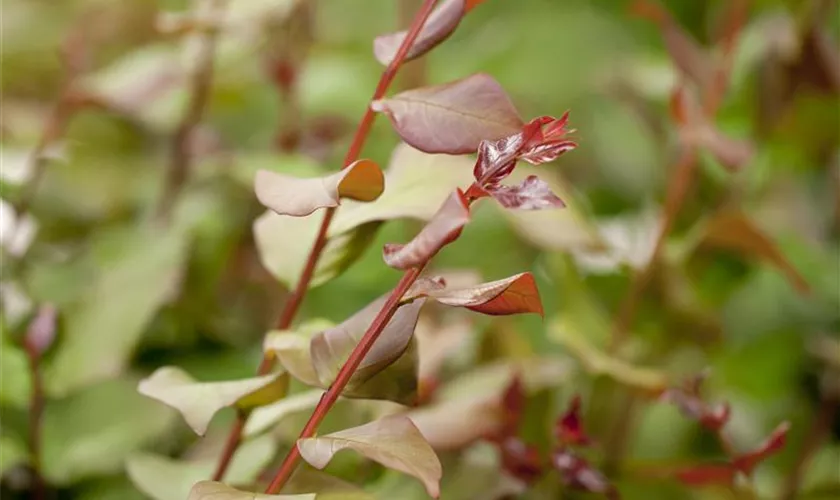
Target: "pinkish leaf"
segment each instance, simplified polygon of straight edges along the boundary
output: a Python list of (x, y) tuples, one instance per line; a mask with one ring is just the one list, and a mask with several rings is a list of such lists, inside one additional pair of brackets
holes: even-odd
[(524, 140), (522, 132), (493, 141), (485, 140), (479, 145), (478, 156), (473, 172), (477, 185), (482, 186), (497, 184), (513, 172)]
[(458, 237), (463, 227), (469, 220), (470, 212), (462, 191), (457, 190), (450, 195), (430, 221), (408, 244), (386, 244), (383, 250), (383, 258), (388, 266), (403, 270), (418, 266), (429, 260), (444, 246)]
[(753, 470), (758, 464), (783, 448), (786, 442), (787, 433), (790, 428), (789, 422), (783, 422), (775, 428), (767, 439), (755, 450), (737, 457), (733, 461), (733, 466), (738, 470), (747, 475), (751, 474)]
[(543, 474), (543, 467), (539, 453), (536, 447), (525, 443), (517, 437), (513, 436), (508, 436), (500, 441), (497, 445), (501, 455), (503, 469), (509, 474), (527, 484), (533, 483)]
[(533, 175), (528, 177), (516, 186), (489, 186), (484, 189), (505, 208), (525, 210), (539, 210), (549, 208), (560, 208), (565, 207), (565, 203), (556, 195), (551, 191), (550, 187), (536, 176)]
[(489, 75), (479, 73), (447, 84), (410, 90), (372, 103), (373, 109), (388, 116), (397, 132), (406, 143), (422, 151), (429, 153), (464, 154), (475, 152), (483, 140), (496, 140), (518, 133), (523, 124), (513, 104), (500, 85)]
[(567, 111), (558, 119), (548, 116), (544, 116), (534, 119), (523, 127), (524, 143), (519, 154), (519, 158), (535, 165), (552, 161), (564, 153), (577, 147), (576, 143), (567, 139), (566, 135), (575, 131), (567, 129), (569, 114)]
[(30, 324), (26, 332), (25, 341), (26, 348), (38, 358), (51, 347), (55, 339), (57, 315), (57, 311), (55, 307), (49, 304), (40, 307), (35, 317)]
[(490, 315), (505, 315), (525, 313), (536, 313), (543, 315), (543, 310), (533, 274), (525, 272), (504, 279), (462, 288), (448, 289), (442, 279), (425, 279), (419, 282), (405, 294), (404, 299), (410, 299), (423, 296), (431, 298), (443, 304), (455, 307), (464, 307), (477, 312)]
[(302, 179), (265, 170), (258, 170), (255, 179), (255, 193), (261, 203), (278, 214), (300, 217), (308, 215), (320, 208), (337, 206), (341, 197), (361, 201), (373, 201), (381, 195), (384, 189), (384, 175), (376, 163), (370, 160), (359, 160), (334, 174), (320, 178), (312, 178)]
[[(409, 49), (405, 60), (409, 61), (423, 55), (445, 40), (453, 33), (468, 9), (474, 7), (475, 0), (471, 1), (469, 6), (465, 5), (465, 0), (445, 0), (430, 15), (415, 41)], [(389, 65), (392, 61), (407, 34), (407, 30), (395, 33), (380, 36), (375, 39), (373, 49), (376, 58), (382, 65)]]
[(660, 5), (650, 0), (636, 0), (632, 7), (635, 14), (648, 19), (657, 24), (661, 31), (666, 49), (669, 53), (674, 64), (679, 70), (702, 88), (706, 88), (713, 83), (716, 69), (714, 64), (706, 50), (678, 24), (676, 20)]
[(566, 413), (557, 420), (555, 427), (555, 431), (557, 439), (562, 445), (588, 445), (590, 440), (584, 429), (581, 414), (581, 399), (579, 395), (575, 395), (572, 400)]
[(551, 458), (552, 466), (560, 472), (563, 482), (570, 488), (603, 494), (612, 499), (619, 499), (618, 492), (601, 472), (593, 467), (584, 459), (568, 449), (561, 447), (553, 452)]
[(676, 473), (676, 477), (683, 483), (691, 486), (714, 485), (732, 485), (737, 471), (729, 463), (719, 463), (717, 464), (703, 464), (682, 469)]

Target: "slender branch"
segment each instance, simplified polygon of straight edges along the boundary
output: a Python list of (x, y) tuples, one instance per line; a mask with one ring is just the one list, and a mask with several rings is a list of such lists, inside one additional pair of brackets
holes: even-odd
[[(214, 61), (219, 28), (215, 25), (206, 28), (201, 34), (201, 41), (199, 45), (196, 64), (190, 82), (190, 98), (185, 112), (172, 138), (168, 168), (165, 175), (163, 191), (157, 209), (157, 216), (164, 220), (168, 219), (179, 194), (188, 178), (192, 161), (191, 140), (203, 117), (211, 91), (214, 72)], [(224, 0), (211, 0), (209, 7), (216, 18), (220, 17), (224, 6)]]
[[(329, 227), (335, 214), (335, 208), (327, 208), (307, 260), (294, 290), (287, 300), (276, 325), (277, 329), (287, 329), (291, 324), (304, 298), (321, 255), (328, 241), (327, 235)], [(424, 0), (394, 58), (384, 71), (370, 100), (372, 102), (383, 97), (394, 80), (410, 49), (438, 0)], [(349, 148), (345, 156), (342, 169), (357, 160), (369, 134), (376, 115), (369, 104), (358, 125)], [(226, 446), (212, 480), (221, 481), (240, 442), (246, 416), (240, 414), (229, 433)], [(271, 370), (274, 360), (264, 356), (258, 368), (258, 374), (263, 375)]]
[(28, 417), (29, 421), (28, 438), (28, 443), (31, 456), (31, 465), (33, 473), (33, 481), (32, 496), (33, 500), (41, 500), (45, 498), (45, 482), (41, 472), (42, 468), (41, 437), (44, 400), (43, 381), (40, 368), (40, 360), (41, 354), (37, 348), (26, 341), (25, 348), (31, 380), (31, 391)]
[[(338, 373), (335, 380), (328, 391), (324, 393), (301, 433), (298, 439), (312, 437), (320, 424), (342, 392), (360, 364), (398, 308), (402, 297), (421, 273), (423, 267), (417, 267), (406, 271), (362, 338)], [(282, 487), (294, 471), (300, 459), (298, 447), (293, 445), (266, 491), (267, 494), (277, 494)]]

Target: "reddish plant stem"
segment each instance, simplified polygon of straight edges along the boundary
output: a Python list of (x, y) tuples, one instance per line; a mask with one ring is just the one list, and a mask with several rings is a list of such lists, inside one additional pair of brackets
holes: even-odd
[[(306, 263), (294, 290), (290, 295), (285, 304), (275, 328), (282, 330), (289, 328), (302, 302), (308, 288), (321, 255), (328, 241), (327, 235), (329, 227), (335, 214), (335, 208), (328, 208), (325, 213)], [(406, 36), (390, 64), (385, 69), (370, 100), (372, 102), (382, 98), (394, 80), (410, 49), (438, 0), (424, 0), (422, 6), (415, 16)], [(344, 159), (342, 168), (345, 168), (357, 160), (366, 141), (376, 116), (369, 104), (359, 123)], [(219, 464), (213, 477), (214, 481), (221, 481), (241, 440), (241, 436), (247, 416), (240, 414), (230, 431)], [(270, 371), (274, 362), (273, 358), (264, 356), (258, 368), (258, 375), (264, 375)]]
[[(165, 175), (163, 190), (157, 209), (158, 218), (167, 220), (181, 191), (189, 176), (192, 161), (191, 140), (204, 115), (211, 92), (214, 72), (214, 62), (218, 33), (218, 28), (214, 26), (203, 32), (195, 69), (190, 82), (190, 99), (185, 112), (173, 136), (170, 151), (169, 165)], [(218, 12), (222, 10), (225, 0), (215, 0), (211, 7)]]
[(42, 418), (44, 405), (43, 381), (40, 369), (40, 353), (37, 348), (26, 342), (25, 346), (31, 379), (31, 391), (28, 418), (29, 422), (28, 436), (31, 459), (31, 466), (33, 473), (32, 499), (37, 500), (45, 499), (45, 483), (41, 471), (42, 460), (41, 445)]
[[(338, 373), (335, 380), (328, 391), (324, 393), (301, 433), (298, 439), (312, 437), (323, 420), (336, 401), (354, 373), (398, 308), (402, 297), (420, 274), (423, 266), (406, 271), (362, 338)], [(267, 494), (277, 494), (282, 487), (294, 471), (300, 459), (299, 449), (295, 444), (290, 450), (266, 491)]]

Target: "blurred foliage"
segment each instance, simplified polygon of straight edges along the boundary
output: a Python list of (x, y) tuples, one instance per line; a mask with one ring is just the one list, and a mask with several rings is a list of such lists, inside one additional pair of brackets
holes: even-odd
[[(734, 174), (703, 154), (698, 176), (639, 309), (630, 338), (617, 353), (607, 354), (611, 323), (650, 244), (676, 153), (676, 136), (667, 107), (677, 77), (655, 24), (629, 15), (629, 0), (487, 0), (466, 17), (451, 38), (420, 61), (409, 63), (396, 85), (405, 88), (452, 80), (485, 71), (501, 83), (526, 118), (569, 111), (581, 146), (541, 174), (553, 180), (570, 207), (560, 213), (507, 214), (481, 203), (461, 238), (434, 261), (439, 271), (469, 270), (491, 281), (530, 269), (537, 279), (547, 317), (481, 318), (431, 308), (423, 314), (440, 328), (457, 318), (467, 341), (453, 346), (440, 375), (443, 386), (473, 375), (479, 387), (494, 384), (482, 368), (539, 354), (569, 363), (561, 376), (535, 383), (521, 434), (540, 447), (571, 394), (582, 394), (591, 433), (603, 446), (601, 459), (626, 499), (725, 498), (725, 490), (683, 488), (651, 473), (670, 465), (722, 457), (715, 442), (668, 404), (647, 401), (638, 386), (678, 382), (710, 366), (709, 398), (732, 404), (731, 438), (737, 448), (751, 449), (782, 419), (793, 424), (785, 450), (758, 468), (753, 483), (756, 498), (777, 498), (789, 477), (799, 470), (803, 499), (835, 498), (840, 490), (839, 352), (840, 316), (840, 114), (838, 110), (840, 15), (836, 0), (753, 0), (736, 49), (732, 84), (715, 123), (722, 132), (754, 141), (755, 158)], [(43, 360), (47, 402), (43, 421), (42, 468), (52, 498), (108, 499), (167, 498), (155, 481), (187, 484), (208, 475), (234, 413), (223, 410), (201, 441), (170, 410), (136, 392), (137, 380), (163, 365), (178, 365), (202, 382), (252, 377), (262, 354), (262, 337), (271, 327), (288, 290), (263, 267), (252, 228), (261, 211), (250, 189), (258, 168), (309, 176), (336, 170), (382, 70), (370, 50), (373, 37), (397, 29), (420, 3), (414, 0), (256, 0), (229, 2), (230, 31), (220, 36), (212, 89), (204, 119), (189, 145), (195, 161), (166, 225), (156, 217), (170, 155), (170, 142), (189, 97), (187, 75), (195, 57), (190, 35), (162, 34), (155, 27), (159, 10), (184, 11), (187, 1), (6, 0), (2, 17), (2, 250), (0, 384), (0, 468), (3, 498), (24, 497), (32, 479), (26, 468), (30, 376), (21, 340), (37, 305), (50, 302), (59, 309), (58, 339)], [(345, 273), (310, 290), (298, 319), (321, 317), (339, 323), (388, 289), (399, 277), (380, 260), (384, 242), (404, 241), (418, 229), (415, 220), (373, 223), (355, 244), (363, 254)], [(811, 289), (807, 295), (796, 290), (781, 270), (753, 254), (702, 245), (701, 224), (722, 207), (738, 207), (769, 235)], [(443, 466), (442, 498), (488, 498), (505, 490), (494, 450), (481, 443), (440, 453)], [(95, 98), (46, 149), (42, 175), (23, 221), (15, 217), (34, 172), (31, 157), (65, 84), (62, 50), (81, 68), (76, 83)], [(326, 470), (380, 498), (424, 498), (422, 485), (359, 457), (340, 453)], [(291, 444), (308, 413), (295, 410), (265, 438), (250, 440), (234, 466), (236, 485), (263, 484), (257, 472)], [(717, 39), (730, 0), (670, 0), (663, 2), (687, 31), (705, 44)], [(385, 410), (375, 404), (341, 402), (325, 421), (324, 433), (362, 424)], [(385, 119), (379, 118), (363, 153), (386, 166), (398, 140)], [(559, 498), (560, 482), (549, 474), (521, 498)], [(291, 66), (298, 80), (287, 93), (271, 70), (279, 60)], [(307, 249), (312, 236), (288, 233), (294, 245)], [(305, 470), (291, 482), (306, 493)], [(608, 255), (591, 253), (607, 241)], [(561, 498), (590, 498), (566, 491)]]

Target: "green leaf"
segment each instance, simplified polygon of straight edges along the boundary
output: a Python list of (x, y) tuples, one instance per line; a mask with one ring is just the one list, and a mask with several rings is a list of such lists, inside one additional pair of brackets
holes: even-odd
[(248, 409), (273, 402), (285, 396), (288, 385), (288, 376), (282, 372), (253, 378), (231, 381), (209, 382), (199, 382), (192, 378), (189, 374), (177, 367), (162, 367), (140, 382), (137, 389), (139, 393), (162, 402), (180, 412), (190, 427), (199, 435), (203, 435), (214, 415), (220, 410), (229, 406), (236, 406), (242, 409)]
[(638, 367), (603, 352), (589, 342), (577, 325), (568, 318), (556, 320), (550, 327), (549, 336), (554, 340), (563, 344), (583, 365), (590, 373), (598, 375), (605, 375), (622, 384), (653, 394), (659, 394), (669, 386), (668, 377), (666, 373), (657, 369)]
[(162, 234), (149, 226), (129, 233), (127, 242), (103, 269), (78, 307), (66, 312), (66, 327), (54, 361), (45, 369), (45, 384), (49, 393), (63, 395), (88, 384), (115, 376), (122, 372), (147, 326), (158, 309), (171, 295), (178, 283), (186, 247), (186, 236), (177, 230)]
[[(330, 227), (328, 243), (317, 266), (310, 286), (318, 286), (341, 274), (362, 255), (383, 221), (405, 218), (428, 220), (434, 215), (438, 207), (455, 187), (468, 185), (472, 180), (472, 163), (469, 159), (446, 155), (428, 155), (403, 144), (395, 149), (385, 175), (385, 190), (375, 203), (368, 203), (344, 200)], [(286, 217), (267, 211), (254, 222), (253, 229), (262, 263), (268, 271), (290, 289), (295, 286), (304, 266), (321, 223), (321, 217)]]
[(28, 463), (29, 459), (29, 453), (25, 445), (22, 441), (11, 435), (4, 433), (0, 435), (0, 478), (4, 475), (6, 471), (18, 465)]
[(45, 409), (43, 427), (43, 472), (49, 482), (58, 485), (64, 485), (91, 476), (117, 472), (122, 470), (124, 460), (132, 453), (160, 439), (172, 427), (174, 415), (170, 410), (138, 394), (134, 389), (135, 382), (124, 379), (115, 379), (96, 384), (66, 399), (48, 402)]
[(322, 469), (329, 463), (337, 452), (346, 449), (351, 449), (387, 467), (414, 476), (422, 482), (430, 496), (437, 498), (439, 494), (439, 484), (442, 474), (440, 461), (429, 444), (411, 420), (404, 416), (390, 416), (361, 426), (318, 437), (298, 440), (297, 445), (302, 457), (314, 467)]
[(315, 500), (316, 494), (284, 495), (271, 495), (240, 491), (230, 487), (224, 484), (212, 481), (201, 481), (193, 486), (186, 500)]
[[(212, 475), (217, 464), (217, 457), (212, 457), (198, 461), (175, 460), (167, 457), (144, 452), (133, 455), (127, 460), (126, 469), (131, 481), (144, 493), (155, 500), (178, 500), (186, 498), (194, 484)], [(277, 450), (277, 446), (271, 437), (245, 441), (235, 454), (225, 477), (226, 482), (236, 485), (248, 485), (254, 482), (263, 468), (268, 465)]]
[(262, 406), (253, 410), (250, 415), (243, 431), (244, 436), (248, 437), (260, 434), (268, 430), (279, 422), (285, 417), (290, 414), (307, 410), (315, 407), (319, 401), (324, 391), (317, 389), (293, 395), (269, 405)]
[(26, 408), (30, 399), (31, 387), (31, 379), (28, 360), (25, 353), (18, 346), (13, 344), (4, 336), (0, 341), (0, 389), (0, 405), (16, 408)]
[[(419, 314), (425, 300), (421, 299), (400, 307), (388, 323), (351, 378), (344, 392), (345, 396), (394, 400), (400, 402), (410, 402), (414, 397), (416, 389), (417, 366), (416, 349), (412, 341)], [(367, 329), (386, 301), (388, 296), (384, 295), (335, 327), (312, 336), (310, 350), (313, 366), (323, 387), (329, 387), (354, 348), (359, 342)], [(374, 381), (374, 376), (394, 365), (389, 374)]]

